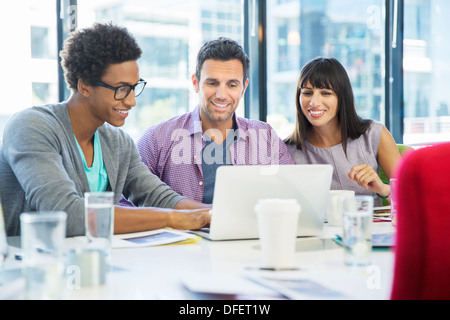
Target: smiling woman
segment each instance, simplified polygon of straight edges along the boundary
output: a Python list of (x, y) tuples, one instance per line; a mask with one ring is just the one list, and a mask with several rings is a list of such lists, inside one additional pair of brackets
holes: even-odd
[[(327, 124), (329, 121), (333, 121), (337, 122), (338, 120), (336, 116), (338, 109), (338, 99), (336, 94), (333, 89), (325, 87), (326, 88), (315, 88), (309, 81), (301, 87), (299, 99), (300, 99), (300, 104), (302, 108), (302, 112), (311, 124), (318, 128), (323, 124)], [(334, 145), (340, 142), (341, 135), (339, 130), (336, 130), (335, 134), (332, 135), (337, 141), (330, 143)], [(338, 129), (339, 125), (334, 127)], [(313, 139), (313, 136), (309, 137)], [(317, 143), (321, 143), (318, 140)]]
[[(357, 194), (382, 195), (384, 199), (389, 197), (390, 191), (389, 186), (383, 183), (378, 175), (380, 164), (384, 171), (388, 170), (390, 176), (400, 157), (396, 144), (388, 130), (379, 122), (361, 118), (356, 112), (352, 87), (346, 71), (339, 61), (333, 58), (324, 58), (320, 57), (312, 60), (303, 67), (298, 80), (296, 97), (297, 115), (296, 129), (286, 140), (290, 152), (295, 163), (302, 164), (332, 164), (334, 168), (331, 190), (353, 190)], [(376, 198), (376, 206), (381, 205), (381, 199)]]

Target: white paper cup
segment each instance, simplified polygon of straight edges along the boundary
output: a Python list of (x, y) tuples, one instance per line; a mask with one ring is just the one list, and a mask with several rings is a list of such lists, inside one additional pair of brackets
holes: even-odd
[(261, 199), (255, 206), (258, 222), (258, 229), (262, 254), (262, 268), (285, 269), (289, 269), (294, 267), (294, 260), (296, 237), (298, 226), (298, 217), (302, 208), (295, 199)]
[(327, 212), (327, 221), (330, 226), (339, 227), (343, 227), (343, 199), (347, 197), (355, 197), (355, 192), (351, 190), (330, 190), (329, 197)]

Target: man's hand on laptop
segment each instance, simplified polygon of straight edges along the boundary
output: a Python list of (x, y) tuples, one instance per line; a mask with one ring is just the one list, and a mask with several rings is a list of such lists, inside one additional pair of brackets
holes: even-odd
[(185, 210), (175, 210), (170, 212), (170, 227), (175, 229), (186, 230), (193, 230), (208, 227), (211, 221), (210, 208), (206, 208)]

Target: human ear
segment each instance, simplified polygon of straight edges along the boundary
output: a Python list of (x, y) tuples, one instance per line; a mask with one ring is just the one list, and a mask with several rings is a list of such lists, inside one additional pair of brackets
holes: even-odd
[(78, 90), (83, 96), (88, 97), (91, 93), (91, 89), (92, 87), (88, 85), (80, 78), (79, 80), (78, 78), (78, 83), (77, 88)]
[(195, 92), (198, 93), (199, 89), (199, 81), (194, 73), (193, 75), (192, 73), (191, 80), (192, 81), (194, 88)]
[(247, 78), (244, 83), (244, 87), (242, 92), (241, 97), (243, 97), (248, 86), (249, 82), (249, 78)]

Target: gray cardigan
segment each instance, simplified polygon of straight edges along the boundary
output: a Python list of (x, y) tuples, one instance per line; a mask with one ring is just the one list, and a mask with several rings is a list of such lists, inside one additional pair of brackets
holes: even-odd
[[(52, 211), (59, 210), (67, 212), (67, 236), (85, 235), (84, 216), (84, 192), (90, 191), (82, 160), (76, 144), (66, 104), (64, 103), (29, 108), (14, 115), (8, 122), (4, 130), (3, 143), (0, 147), (0, 198), (2, 202), (8, 236), (20, 235), (20, 213), (28, 211)], [(105, 123), (98, 130), (104, 161), (109, 179), (108, 189), (115, 192), (114, 200), (117, 205), (122, 194), (136, 205), (173, 208), (177, 202), (183, 198), (152, 174), (142, 162), (134, 142), (124, 131)]]

